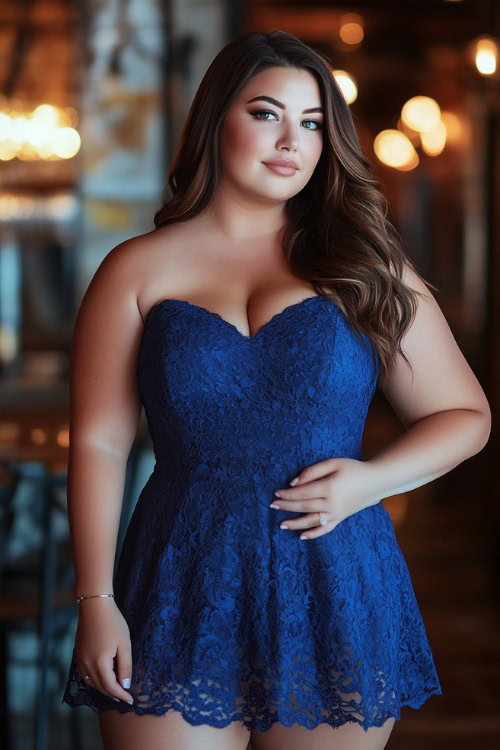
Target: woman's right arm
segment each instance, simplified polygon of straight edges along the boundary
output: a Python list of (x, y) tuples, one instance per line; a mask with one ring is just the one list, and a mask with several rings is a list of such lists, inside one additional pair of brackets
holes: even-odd
[[(137, 242), (133, 239), (115, 246), (100, 264), (82, 300), (74, 326), (70, 363), (70, 412), (68, 480), (68, 516), (75, 571), (75, 596), (112, 593), (113, 571), (128, 455), (136, 434), (141, 408), (136, 375), (137, 359), (144, 325), (137, 303)], [(92, 598), (81, 601), (75, 650), (79, 671), (91, 676), (90, 685), (115, 698), (130, 701), (131, 697), (117, 681), (131, 675), (131, 660), (128, 627), (112, 598)], [(118, 663), (118, 675), (113, 672), (113, 659), (116, 655)]]

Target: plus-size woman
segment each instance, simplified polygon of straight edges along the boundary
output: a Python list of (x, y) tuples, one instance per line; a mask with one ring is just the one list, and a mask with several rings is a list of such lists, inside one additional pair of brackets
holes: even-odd
[[(419, 707), (441, 687), (407, 567), (381, 499), (432, 481), (483, 449), (490, 432), (490, 409), (484, 393), (460, 350), (433, 295), (407, 256), (387, 215), (387, 205), (358, 142), (352, 116), (325, 59), (289, 33), (246, 33), (227, 45), (212, 62), (196, 94), (169, 174), (169, 191), (155, 217), (155, 230), (114, 246), (99, 266), (83, 299), (75, 325), (71, 370), (71, 407), (68, 506), (80, 610), (74, 652), (63, 701), (97, 710), (105, 749), (184, 750), (261, 750), (377, 750), (384, 747), (403, 706)], [(113, 569), (126, 463), (143, 404), (154, 446), (156, 464), (137, 501), (113, 577)], [(382, 390), (406, 429), (401, 437), (370, 460), (363, 460), (361, 443), (366, 413), (377, 385)]]

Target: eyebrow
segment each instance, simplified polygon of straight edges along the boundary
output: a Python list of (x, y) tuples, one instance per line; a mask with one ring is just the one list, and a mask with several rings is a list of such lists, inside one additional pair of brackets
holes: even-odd
[[(264, 95), (255, 97), (245, 103), (249, 103), (260, 100), (264, 100), (269, 102), (282, 109), (286, 108), (283, 103), (269, 96)], [(323, 113), (323, 108), (321, 107), (312, 108), (304, 109), (302, 113), (312, 113), (314, 112)]]

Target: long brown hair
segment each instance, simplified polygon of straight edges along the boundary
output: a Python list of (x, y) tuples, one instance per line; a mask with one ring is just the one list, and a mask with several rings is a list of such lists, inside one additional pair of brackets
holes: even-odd
[(286, 222), (279, 236), (292, 272), (311, 284), (318, 294), (325, 294), (341, 309), (355, 331), (363, 333), (371, 339), (380, 358), (381, 372), (388, 374), (393, 371), (397, 352), (411, 366), (401, 347), (401, 339), (415, 317), (418, 293), (402, 281), (405, 262), (428, 287), (436, 288), (421, 276), (404, 251), (397, 231), (387, 217), (389, 205), (371, 171), (370, 163), (361, 150), (351, 112), (331, 71), (333, 64), (290, 33), (279, 30), (265, 32), (246, 32), (234, 39), (217, 54), (203, 77), (192, 103), (170, 168), (168, 181), (163, 192), (161, 207), (154, 216), (155, 228), (189, 220), (207, 208), (221, 178), (220, 135), (226, 113), (240, 92), (255, 75), (265, 69), (276, 66), (306, 70), (314, 75), (320, 90), (324, 111), (322, 152), (311, 179), (300, 192), (286, 201), (285, 212)]

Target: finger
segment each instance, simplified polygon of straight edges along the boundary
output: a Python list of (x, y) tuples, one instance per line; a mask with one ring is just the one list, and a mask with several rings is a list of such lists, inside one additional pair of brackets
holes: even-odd
[(288, 500), (275, 498), (270, 507), (281, 510), (287, 510), (295, 512), (311, 512), (326, 511), (325, 504), (325, 498), (316, 497), (309, 499), (292, 499)]
[(88, 683), (92, 681), (90, 677), (90, 679), (84, 679), (85, 675), (89, 675), (88, 669), (86, 672), (82, 667), (78, 666), (77, 669), (80, 676), (80, 678), (83, 682), (88, 684)]
[(116, 657), (117, 663), (116, 678), (120, 686), (126, 689), (130, 688), (132, 675), (132, 657), (130, 640), (126, 643), (118, 643)]
[[(78, 672), (83, 682), (87, 685), (94, 687), (94, 681), (91, 670), (82, 664), (77, 665)], [(88, 676), (88, 680), (84, 678)]]
[(335, 522), (331, 521), (326, 524), (322, 526), (320, 525), (308, 530), (300, 535), (299, 539), (311, 540), (319, 537), (331, 532), (338, 524)]
[(132, 703), (133, 699), (131, 695), (124, 690), (117, 681), (113, 666), (113, 657), (102, 657), (96, 665), (97, 672), (101, 687), (97, 688), (105, 694), (115, 699), (115, 697), (128, 703)]
[(83, 675), (89, 675), (90, 679), (85, 680), (85, 684), (89, 685), (100, 692), (106, 693), (105, 692), (102, 685), (96, 668), (90, 668), (85, 672), (83, 672)]
[(273, 501), (276, 497), (286, 499), (301, 499), (322, 498), (324, 499), (328, 496), (330, 476), (303, 484), (288, 488), (280, 488), (275, 491)]
[[(287, 528), (291, 530), (295, 530), (310, 529), (314, 528), (318, 526), (318, 511), (313, 513), (307, 514), (294, 519), (287, 519), (280, 524), (280, 528)], [(327, 523), (320, 528), (324, 529)]]
[(319, 479), (335, 470), (337, 461), (336, 458), (329, 458), (306, 467), (296, 475), (298, 482), (293, 486), (296, 486)]

